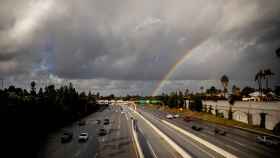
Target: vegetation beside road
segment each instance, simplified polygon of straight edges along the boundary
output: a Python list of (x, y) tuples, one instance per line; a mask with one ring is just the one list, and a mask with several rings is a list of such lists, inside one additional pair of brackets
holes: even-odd
[(96, 111), (101, 107), (96, 104), (96, 96), (82, 92), (81, 93), (76, 90), (71, 83), (67, 86), (63, 86), (56, 89), (54, 85), (47, 86), (36, 91), (36, 83), (33, 81), (30, 86), (30, 91), (12, 86), (3, 90), (0, 90), (1, 109), (0, 114), (4, 123), (2, 125), (4, 133), (2, 136), (5, 139), (1, 139), (7, 148), (6, 152), (12, 157), (24, 156), (29, 157), (36, 157), (36, 153), (40, 145), (49, 133), (68, 124), (70, 124), (91, 113)]

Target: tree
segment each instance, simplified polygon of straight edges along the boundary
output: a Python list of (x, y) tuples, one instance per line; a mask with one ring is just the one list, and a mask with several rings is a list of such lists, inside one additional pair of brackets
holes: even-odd
[(211, 86), (210, 88), (205, 91), (212, 96), (216, 95), (218, 91), (215, 86)]
[[(15, 153), (9, 151), (9, 157), (37, 157), (36, 154), (39, 149), (38, 145), (46, 139), (48, 135), (48, 133), (54, 131), (74, 122), (80, 117), (77, 116), (85, 116), (97, 110), (102, 106), (96, 106), (96, 102), (94, 97), (91, 98), (84, 93), (79, 94), (71, 85), (67, 86), (63, 86), (58, 89), (57, 90), (53, 84), (44, 88), (46, 89), (40, 88), (36, 97), (31, 95), (26, 89), (16, 88), (14, 85), (4, 90), (0, 90), (1, 110), (1, 115), (5, 120), (3, 126), (5, 128), (3, 135), (14, 135), (6, 143), (6, 139), (0, 139), (7, 147), (7, 149), (11, 148), (11, 151), (18, 151)], [(34, 94), (36, 89), (36, 84), (34, 81), (29, 84), (30, 88), (30, 92)], [(18, 129), (21, 129), (21, 135), (18, 134)], [(35, 122), (39, 122), (41, 123), (34, 126)], [(17, 141), (16, 147), (13, 142)], [(26, 142), (31, 145), (26, 146)], [(20, 156), (16, 154), (20, 152)], [(13, 125), (17, 124), (17, 126)]]
[(246, 87), (243, 88), (241, 92), (242, 97), (243, 96), (247, 96), (248, 97), (250, 93), (256, 92), (255, 91), (255, 89), (251, 87), (246, 86)]
[(240, 88), (235, 85), (233, 85), (232, 88), (232, 94), (235, 95), (240, 95)]
[(182, 92), (180, 91), (179, 90), (178, 97), (178, 104), (181, 109), (184, 105), (184, 97)]
[(229, 100), (229, 106), (228, 119), (231, 120), (232, 120), (233, 116), (233, 114), (232, 107), (237, 99), (235, 95), (232, 95), (230, 96), (228, 102)]
[(203, 93), (204, 87), (202, 86), (200, 87), (201, 93), (202, 95)]
[(203, 105), (202, 100), (200, 96), (194, 96), (193, 99), (193, 101), (191, 105), (190, 104), (190, 109), (194, 111), (201, 112), (202, 112), (203, 108)]
[(44, 89), (40, 88), (38, 94), (39, 97), (43, 97), (43, 90)]
[(98, 91), (96, 94), (97, 99), (98, 98), (100, 97), (100, 93)]
[(189, 95), (189, 89), (186, 89), (184, 93), (184, 95), (185, 97)]
[(114, 94), (110, 94), (109, 97), (110, 100), (116, 99), (115, 98)]
[(177, 105), (177, 93), (173, 92), (171, 92), (168, 98), (168, 99), (167, 103), (170, 108), (176, 107)]
[(255, 78), (255, 80), (258, 84), (259, 89), (261, 96), (262, 99), (263, 90), (262, 85), (262, 80), (264, 79), (265, 75), (263, 71), (264, 70), (260, 70), (256, 73)]
[(36, 85), (35, 81), (32, 81), (30, 85), (31, 85), (31, 92), (30, 92), (32, 96), (35, 96), (36, 94)]
[(269, 79), (274, 75), (275, 75), (270, 69), (266, 69), (263, 71), (264, 75), (263, 73), (265, 80), (266, 78), (266, 90), (269, 91)]
[(220, 80), (224, 89), (223, 93), (224, 91), (224, 98), (226, 93), (227, 93), (227, 89), (229, 81), (229, 78), (225, 75), (223, 75)]

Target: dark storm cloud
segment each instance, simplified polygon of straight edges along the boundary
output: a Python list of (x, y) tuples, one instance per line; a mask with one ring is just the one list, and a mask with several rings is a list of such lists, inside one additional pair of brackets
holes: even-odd
[[(64, 78), (76, 80), (83, 79), (105, 79), (108, 84), (114, 84), (118, 87), (140, 81), (147, 82), (146, 87), (151, 80), (160, 80), (165, 76), (175, 63), (183, 57), (187, 51), (191, 51), (191, 55), (177, 70), (170, 79), (177, 80), (201, 80), (216, 79), (225, 73), (233, 79), (240, 80), (250, 80), (257, 70), (263, 68), (270, 68), (277, 74), (274, 79), (279, 79), (279, 59), (275, 59), (274, 50), (280, 46), (280, 33), (279, 29), (280, 1), (276, 0), (265, 1), (261, 0), (238, 0), (234, 1), (216, 0), (179, 0), (175, 1), (163, 0), (146, 0), (142, 1), (120, 0), (83, 0), (79, 1), (71, 0), (1, 0), (0, 13), (0, 75), (7, 78), (32, 78), (36, 77), (49, 78), (50, 74), (60, 78)], [(116, 80), (124, 80), (122, 84), (117, 83)], [(134, 88), (129, 86), (125, 88)]]

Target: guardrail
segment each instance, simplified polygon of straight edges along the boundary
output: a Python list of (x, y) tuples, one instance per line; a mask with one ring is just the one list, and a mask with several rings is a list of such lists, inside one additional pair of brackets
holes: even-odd
[(144, 155), (138, 139), (138, 136), (136, 130), (137, 123), (136, 125), (136, 120), (132, 119), (132, 129), (133, 137), (137, 150), (137, 154), (139, 157), (140, 158), (144, 158)]

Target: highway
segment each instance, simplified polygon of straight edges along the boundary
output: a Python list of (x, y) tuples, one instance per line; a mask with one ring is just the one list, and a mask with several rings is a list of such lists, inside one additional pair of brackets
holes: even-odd
[[(120, 111), (120, 107), (116, 107), (110, 106), (110, 107), (102, 111), (94, 113), (83, 119), (86, 120), (86, 125), (80, 127), (77, 122), (68, 127), (66, 127), (56, 132), (51, 134), (45, 144), (39, 152), (38, 157), (47, 158), (94, 158), (113, 157), (117, 158), (130, 157), (137, 157), (134, 145), (133, 145), (131, 133), (131, 122), (126, 119), (124, 115), (122, 115)], [(65, 130), (73, 132), (73, 138), (70, 142), (66, 143), (61, 143), (60, 138)], [(89, 136), (89, 140), (85, 142), (78, 142), (78, 136), (82, 132), (88, 132)], [(108, 133), (104, 136), (99, 136), (98, 133), (100, 128), (104, 128)], [(107, 117), (110, 121), (110, 125), (103, 125), (103, 121)], [(101, 120), (101, 124), (97, 124), (96, 120)]]
[[(185, 122), (182, 118), (170, 119), (165, 118), (167, 113), (157, 110), (153, 110), (141, 107), (134, 111), (133, 107), (120, 104), (111, 106), (102, 111), (96, 112), (85, 118), (86, 125), (80, 127), (77, 122), (71, 125), (51, 134), (45, 144), (39, 152), (38, 157), (41, 158), (100, 158), (114, 157), (119, 158), (178, 158), (184, 157), (203, 158), (236, 157), (253, 158), (258, 157), (262, 158), (273, 157), (280, 154), (278, 150), (266, 147), (255, 142), (256, 135), (251, 133), (236, 129), (207, 123), (200, 121)], [(65, 130), (73, 132), (73, 139), (67, 143), (61, 143), (60, 138)], [(89, 132), (89, 140), (82, 143), (78, 141), (78, 135), (82, 132)], [(227, 136), (215, 135), (213, 131), (214, 127), (227, 131)], [(164, 122), (166, 121), (185, 131), (191, 134), (187, 135)], [(204, 128), (200, 132), (192, 130), (192, 124)], [(107, 133), (105, 136), (98, 136), (100, 128), (106, 129)], [(107, 125), (102, 124), (107, 117), (111, 122)], [(97, 120), (101, 120), (101, 124), (97, 124)]]
[[(250, 157), (254, 158), (258, 157), (262, 158), (269, 157), (275, 157), (275, 155), (279, 155), (280, 151), (274, 148), (265, 146), (260, 144), (256, 143), (256, 139), (257, 135), (249, 132), (230, 127), (212, 124), (197, 120), (189, 122), (185, 122), (182, 118), (170, 119), (166, 119), (167, 113), (162, 111), (157, 110), (153, 110), (141, 107), (137, 110), (147, 118), (148, 118), (160, 127), (165, 125), (158, 125), (163, 123), (159, 120), (164, 120), (169, 122), (189, 132), (194, 134), (199, 137), (231, 153), (232, 153), (238, 157), (250, 158)], [(227, 132), (226, 136), (214, 134), (214, 128), (217, 128)], [(204, 128), (202, 131), (195, 131), (191, 128), (193, 125)]]

